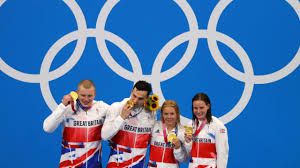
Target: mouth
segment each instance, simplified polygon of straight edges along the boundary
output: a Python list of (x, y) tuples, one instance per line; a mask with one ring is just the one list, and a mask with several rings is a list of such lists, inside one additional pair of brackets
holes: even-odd
[(87, 106), (91, 103), (89, 102), (82, 102), (83, 107), (84, 106)]
[(166, 119), (165, 121), (169, 123), (171, 123), (175, 121), (172, 119)]
[(201, 112), (196, 115), (198, 116), (203, 116), (205, 114)]

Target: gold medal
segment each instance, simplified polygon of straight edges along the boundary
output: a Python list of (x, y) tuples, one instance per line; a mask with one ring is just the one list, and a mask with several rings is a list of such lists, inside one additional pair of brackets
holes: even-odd
[(171, 133), (173, 134), (169, 134), (167, 138), (169, 143), (170, 141), (172, 144), (172, 141), (176, 138), (177, 138), (175, 134)]
[(131, 99), (127, 101), (127, 103), (132, 109), (134, 106), (134, 104), (132, 100)]
[(72, 91), (71, 93), (70, 91), (70, 94), (73, 99), (73, 101), (76, 101), (78, 98), (78, 94), (76, 92)]
[(193, 128), (186, 125), (184, 126), (185, 128), (185, 133), (189, 134), (193, 134)]

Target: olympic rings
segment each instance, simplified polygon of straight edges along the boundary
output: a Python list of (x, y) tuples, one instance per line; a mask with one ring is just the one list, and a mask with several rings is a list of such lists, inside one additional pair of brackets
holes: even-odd
[[(55, 42), (50, 48), (45, 56), (41, 65), (40, 74), (30, 74), (19, 71), (9, 66), (0, 57), (0, 69), (6, 74), (14, 79), (29, 83), (40, 83), (41, 92), (49, 108), (53, 110), (58, 106), (50, 92), (49, 82), (58, 78), (64, 75), (74, 67), (81, 57), (86, 45), (87, 38), (91, 37), (95, 37), (99, 52), (106, 64), (118, 75), (130, 81), (134, 82), (140, 79), (146, 80), (152, 84), (154, 93), (159, 95), (163, 103), (165, 99), (161, 88), (160, 83), (173, 77), (179, 73), (189, 64), (195, 53), (198, 43), (198, 39), (203, 38), (207, 38), (208, 46), (213, 58), (219, 67), (228, 75), (235, 79), (245, 83), (244, 90), (240, 99), (232, 109), (220, 118), (225, 124), (231, 121), (241, 113), (248, 103), (253, 92), (254, 84), (265, 84), (277, 81), (285, 77), (294, 71), (300, 65), (300, 46), (295, 56), (286, 66), (276, 72), (264, 75), (254, 75), (252, 64), (245, 50), (234, 40), (230, 37), (216, 30), (219, 19), (224, 10), (233, 0), (220, 0), (213, 10), (208, 23), (208, 30), (202, 30), (198, 29), (198, 23), (194, 12), (186, 0), (173, 0), (184, 13), (187, 19), (189, 26), (189, 31), (181, 34), (170, 40), (159, 52), (154, 62), (151, 75), (143, 75), (141, 64), (135, 52), (127, 42), (115, 34), (105, 30), (105, 24), (110, 13), (119, 0), (107, 0), (103, 6), (98, 16), (95, 29), (87, 27), (86, 21), (83, 13), (80, 7), (75, 0), (63, 0), (66, 5), (70, 8), (76, 20), (78, 30), (68, 33)], [(223, 57), (217, 45), (217, 41), (221, 42), (231, 48), (236, 54), (241, 61), (244, 71), (244, 73), (237, 70), (230, 65)], [(133, 72), (128, 71), (115, 61), (108, 50), (105, 41), (106, 39), (120, 48), (128, 58), (131, 64)], [(55, 57), (60, 50), (68, 44), (77, 39), (76, 46), (70, 58), (62, 65), (58, 68), (50, 72), (51, 65)], [(163, 64), (169, 54), (178, 46), (188, 40), (188, 46), (184, 54), (177, 64), (165, 71), (161, 72)], [(285, 0), (295, 10), (300, 21), (300, 3), (296, 0)], [(182, 123), (186, 123), (190, 120), (181, 115)], [(7, 1), (5, 0), (0, 0), (0, 7)]]

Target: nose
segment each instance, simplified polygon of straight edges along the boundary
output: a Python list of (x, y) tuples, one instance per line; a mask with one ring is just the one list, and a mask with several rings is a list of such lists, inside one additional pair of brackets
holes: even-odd
[(200, 109), (194, 109), (195, 114), (196, 113), (200, 112)]
[(166, 114), (166, 118), (168, 119), (172, 117), (171, 116), (170, 114)]

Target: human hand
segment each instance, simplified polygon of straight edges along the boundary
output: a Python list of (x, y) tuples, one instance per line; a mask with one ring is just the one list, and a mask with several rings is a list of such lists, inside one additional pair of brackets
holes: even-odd
[(66, 106), (71, 103), (72, 100), (73, 102), (73, 99), (71, 95), (69, 93), (67, 96), (66, 94), (63, 98), (62, 103), (63, 104)]
[(129, 104), (127, 103), (123, 106), (122, 111), (120, 116), (124, 119), (124, 120), (128, 117), (131, 112), (132, 106)]
[(184, 137), (186, 142), (189, 143), (191, 142), (192, 138), (192, 134), (186, 133), (184, 133)]
[(174, 148), (176, 149), (180, 148), (181, 144), (180, 140), (178, 138), (174, 138), (172, 142), (173, 145), (174, 143)]

